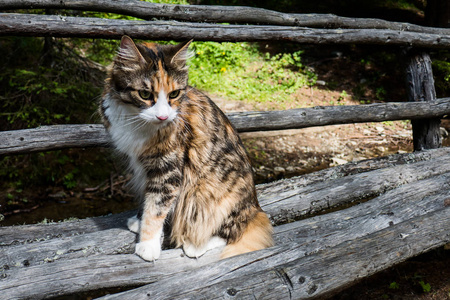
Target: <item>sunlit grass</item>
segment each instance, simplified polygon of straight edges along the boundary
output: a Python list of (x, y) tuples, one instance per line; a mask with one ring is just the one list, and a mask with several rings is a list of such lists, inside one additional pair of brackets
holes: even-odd
[(302, 87), (314, 84), (317, 76), (302, 65), (299, 51), (292, 53), (280, 53), (273, 56), (259, 52), (256, 45), (248, 43), (227, 43), (205, 42), (196, 42), (192, 47), (195, 52), (195, 57), (190, 60), (190, 83), (200, 89), (235, 100), (242, 100), (248, 102), (265, 102), (269, 101), (282, 102), (290, 95)]

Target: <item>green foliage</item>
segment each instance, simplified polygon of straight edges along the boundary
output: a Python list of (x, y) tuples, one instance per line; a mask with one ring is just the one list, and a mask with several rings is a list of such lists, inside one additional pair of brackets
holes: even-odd
[(428, 293), (431, 291), (431, 285), (428, 283), (426, 283), (422, 280), (418, 282), (419, 284), (422, 288), (423, 292)]
[[(17, 129), (33, 127), (44, 125), (70, 122), (77, 123), (84, 123), (96, 111), (96, 99), (100, 93), (103, 76), (101, 72), (97, 72), (86, 66), (86, 62), (67, 45), (60, 41), (49, 39), (45, 41), (41, 38), (1, 38), (0, 43), (0, 63), (1, 67), (0, 78), (0, 98), (1, 102), (0, 125), (4, 129)], [(9, 55), (12, 51), (15, 55)]]
[[(97, 107), (97, 99), (100, 94), (104, 76), (102, 71), (91, 67), (88, 61), (72, 49), (76, 41), (36, 38), (0, 37), (0, 125), (3, 130), (10, 130), (37, 127), (43, 125), (67, 123), (90, 123)], [(26, 196), (22, 195), (23, 190), (32, 186), (61, 186), (71, 190), (79, 184), (79, 174), (86, 171), (86, 160), (76, 162), (77, 158), (68, 152), (54, 151), (50, 152), (15, 156), (7, 156), (0, 159), (0, 191), (8, 191), (4, 196), (5, 203), (9, 205), (17, 205), (28, 201)]]
[(398, 283), (394, 281), (395, 282), (390, 283), (389, 288), (390, 289), (399, 289), (399, 285)]
[(432, 61), (432, 64), (436, 90), (438, 97), (444, 97), (449, 95), (450, 93), (450, 53), (443, 53), (441, 59), (436, 59)]
[[(26, 124), (26, 127), (35, 127), (40, 125), (57, 123), (61, 120), (70, 121), (70, 114), (65, 115), (61, 112), (54, 111), (46, 105), (52, 97), (57, 98), (61, 101), (63, 101), (78, 93), (79, 87), (73, 82), (59, 82), (54, 78), (57, 76), (66, 76), (64, 70), (58, 74), (53, 75), (53, 69), (42, 67), (38, 67), (36, 71), (24, 69), (16, 69), (9, 73), (4, 74), (8, 77), (8, 83), (10, 90), (6, 92), (6, 96), (4, 100), (2, 117), (6, 117), (6, 121), (10, 124), (15, 124), (19, 123)], [(24, 101), (20, 103), (17, 99), (10, 100), (15, 93), (19, 97), (26, 97), (28, 101)], [(42, 101), (32, 102), (42, 94), (47, 98)], [(0, 82), (6, 79), (2, 76)]]
[(290, 53), (279, 53), (272, 56), (268, 53), (264, 55), (259, 52), (256, 45), (247, 43), (231, 43), (197, 42), (193, 46), (196, 55), (190, 62), (190, 79), (192, 84), (201, 89), (236, 100), (242, 100), (252, 102), (263, 102), (268, 101), (285, 102), (293, 92), (306, 85), (313, 85), (318, 77), (304, 67), (301, 62), (301, 51)]
[(87, 59), (97, 62), (105, 66), (112, 62), (113, 58), (116, 54), (116, 50), (119, 47), (120, 41), (116, 40), (100, 39), (94, 39), (90, 40), (84, 39), (71, 39), (74, 45), (74, 49), (80, 49), (77, 51), (82, 51)]

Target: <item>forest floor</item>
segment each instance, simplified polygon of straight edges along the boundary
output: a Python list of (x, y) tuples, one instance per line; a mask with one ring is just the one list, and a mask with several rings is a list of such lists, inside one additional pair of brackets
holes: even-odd
[[(248, 151), (254, 167), (257, 184), (308, 173), (348, 162), (384, 156), (396, 153), (404, 153), (413, 151), (411, 125), (407, 120), (391, 122), (339, 125), (282, 131), (243, 133), (241, 137)], [(5, 217), (0, 226), (38, 222), (45, 220), (60, 220), (72, 217), (81, 218), (129, 210), (135, 206), (125, 187), (128, 177), (115, 170), (108, 180), (95, 187), (85, 187), (77, 191), (50, 188), (34, 189), (28, 192), (24, 191), (27, 202), (1, 212)], [(332, 299), (450, 299), (450, 251), (441, 248), (410, 260), (366, 279), (337, 295)], [(313, 65), (318, 76), (317, 84), (312, 87), (305, 87), (297, 92), (297, 97), (301, 103), (283, 103), (283, 109), (287, 108), (336, 104), (358, 105), (362, 99), (374, 99), (376, 90), (366, 87), (361, 93), (364, 73), (370, 71), (370, 65), (352, 64), (344, 57), (337, 55)], [(210, 94), (211, 98), (226, 112), (281, 109), (277, 103), (264, 102), (258, 103), (249, 103), (229, 100)], [(107, 156), (112, 154), (106, 149), (69, 150), (71, 151), (94, 152)], [(390, 95), (394, 101), (402, 95)], [(444, 121), (443, 126), (449, 130), (450, 125)], [(335, 82), (341, 82), (338, 88), (333, 86)]]

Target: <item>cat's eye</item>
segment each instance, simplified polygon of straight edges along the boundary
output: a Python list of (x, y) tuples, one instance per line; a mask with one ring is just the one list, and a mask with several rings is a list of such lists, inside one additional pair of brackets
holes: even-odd
[(153, 93), (149, 91), (145, 90), (139, 90), (139, 92), (138, 92), (140, 97), (144, 100), (151, 100), (153, 97)]
[(179, 96), (180, 92), (180, 90), (175, 90), (170, 93), (169, 94), (169, 98), (172, 99), (173, 99)]

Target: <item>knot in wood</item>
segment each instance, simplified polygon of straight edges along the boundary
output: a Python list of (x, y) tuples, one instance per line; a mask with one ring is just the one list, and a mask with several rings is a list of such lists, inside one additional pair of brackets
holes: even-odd
[(311, 295), (317, 291), (318, 287), (316, 284), (312, 283), (309, 287), (307, 291), (308, 294)]
[(231, 296), (235, 296), (237, 294), (237, 290), (233, 288), (229, 288), (228, 290), (227, 288), (227, 294)]

